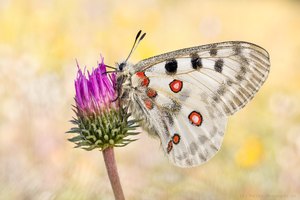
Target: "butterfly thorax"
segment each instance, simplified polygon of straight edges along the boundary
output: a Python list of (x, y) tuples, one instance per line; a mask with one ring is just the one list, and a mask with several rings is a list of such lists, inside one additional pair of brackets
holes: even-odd
[(140, 125), (149, 133), (153, 135), (158, 135), (154, 128), (152, 124), (149, 115), (145, 115), (146, 109), (145, 104), (147, 103), (148, 107), (153, 106), (152, 103), (153, 103), (147, 94), (147, 83), (148, 79), (145, 76), (144, 72), (134, 72), (134, 66), (128, 63), (123, 70), (117, 74), (117, 89), (119, 93), (120, 102), (123, 107), (128, 107), (128, 112), (130, 112), (135, 119), (140, 120)]

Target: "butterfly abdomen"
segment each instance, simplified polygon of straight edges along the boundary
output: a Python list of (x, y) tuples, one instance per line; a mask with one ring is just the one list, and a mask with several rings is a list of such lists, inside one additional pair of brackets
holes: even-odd
[[(157, 96), (157, 92), (153, 89), (148, 87), (150, 81), (148, 77), (146, 76), (144, 72), (137, 72), (130, 76), (127, 76), (122, 87), (122, 93), (121, 100), (122, 104), (128, 106), (130, 111), (135, 119), (140, 120), (139, 124), (149, 133), (154, 136), (158, 136), (156, 128), (155, 129), (153, 118), (152, 120), (148, 112), (154, 109), (155, 97)], [(124, 71), (123, 74), (129, 74), (129, 71)]]

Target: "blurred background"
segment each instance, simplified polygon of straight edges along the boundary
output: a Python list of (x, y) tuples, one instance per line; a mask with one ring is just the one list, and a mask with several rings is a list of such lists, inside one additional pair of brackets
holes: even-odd
[(147, 57), (177, 49), (215, 42), (234, 40), (243, 40), (258, 44), (269, 51), (271, 59), (271, 72), (268, 79), (254, 99), (242, 110), (230, 117), (222, 148), (214, 158), (204, 165), (189, 169), (181, 169), (170, 164), (160, 148), (159, 141), (149, 137), (144, 133), (138, 136), (140, 139), (126, 147), (115, 150), (120, 176), (127, 199), (260, 199), (300, 199), (300, 64), (299, 60), (300, 48), (300, 1), (275, 1), (197, 1), (174, 1), (144, 0), (136, 1), (40, 0), (0, 0), (0, 199), (36, 199), (40, 200), (57, 199), (114, 199), (101, 153), (97, 151), (87, 152), (80, 149), (73, 149), (73, 144), (67, 141), (70, 136), (63, 133), (72, 126), (68, 121), (73, 115), (71, 110), (74, 94), (74, 80), (76, 73), (76, 58), (81, 66), (95, 67), (102, 53), (106, 64), (113, 65), (127, 56), (137, 31), (141, 29), (148, 34), (130, 60), (134, 63)]

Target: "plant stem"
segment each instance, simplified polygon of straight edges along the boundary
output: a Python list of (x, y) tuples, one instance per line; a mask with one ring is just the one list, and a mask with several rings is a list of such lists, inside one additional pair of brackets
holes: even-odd
[(106, 167), (107, 171), (110, 181), (114, 194), (116, 200), (125, 200), (122, 188), (119, 177), (117, 169), (116, 161), (115, 160), (113, 147), (109, 147), (102, 151)]

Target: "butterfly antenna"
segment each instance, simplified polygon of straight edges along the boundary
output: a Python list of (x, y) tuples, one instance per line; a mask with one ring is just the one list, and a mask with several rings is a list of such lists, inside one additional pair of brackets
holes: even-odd
[[(135, 40), (132, 47), (130, 52), (127, 58), (126, 57), (125, 64), (129, 58), (136, 48), (142, 39), (145, 37), (146, 33), (141, 34), (143, 35), (140, 34), (142, 33), (141, 29), (137, 34), (135, 38)], [(141, 35), (141, 37), (139, 36)]]
[(119, 71), (105, 71), (107, 72), (103, 72), (102, 75), (106, 74), (115, 73)]
[(107, 65), (104, 66), (107, 68), (115, 70), (113, 71), (106, 71), (103, 73), (102, 74), (102, 75), (111, 73), (118, 72), (117, 68)]
[(107, 65), (104, 66), (111, 69), (117, 70), (117, 68)]
[(133, 50), (133, 53), (141, 41), (146, 35), (146, 33), (143, 33), (143, 34), (139, 39)]

